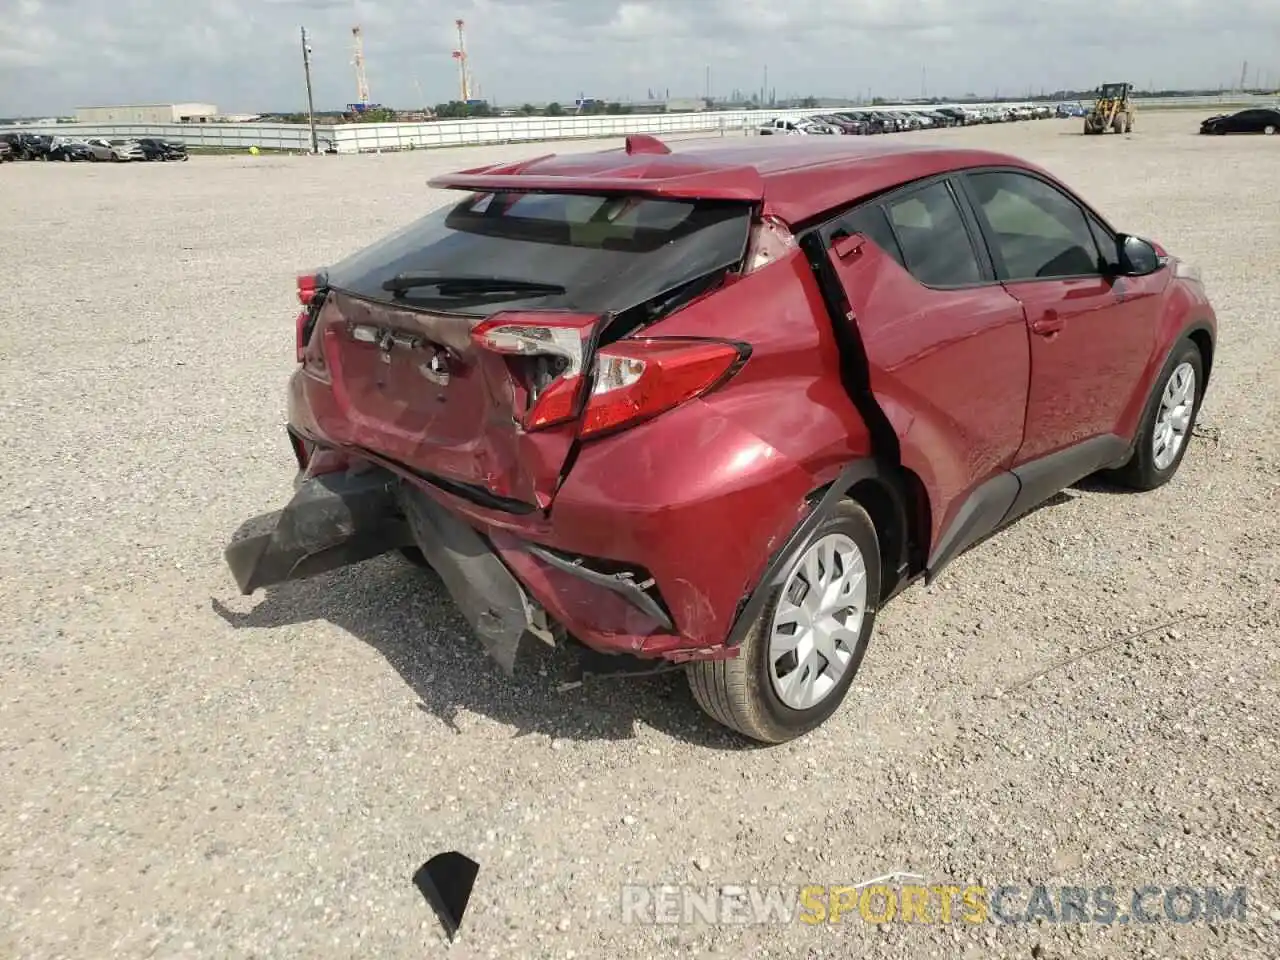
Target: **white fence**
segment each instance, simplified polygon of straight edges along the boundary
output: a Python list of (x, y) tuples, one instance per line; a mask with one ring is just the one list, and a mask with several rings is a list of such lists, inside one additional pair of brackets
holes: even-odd
[(676, 114), (651, 114), (604, 116), (524, 117), (440, 121), (425, 123), (368, 123), (344, 125), (335, 129), (339, 153), (392, 149), (445, 147), (497, 143), (612, 137), (635, 133), (663, 134), (716, 133), (742, 133), (745, 129), (754, 128), (775, 117), (800, 117), (821, 111), (808, 110), (755, 111), (722, 111)]
[[(605, 116), (520, 117), (438, 121), (427, 123), (365, 123), (316, 126), (321, 149), (342, 153), (619, 136), (631, 133), (736, 135), (776, 117), (800, 117), (826, 111), (822, 109), (756, 110)], [(310, 131), (306, 124), (254, 123), (104, 124), (67, 123), (3, 128), (0, 132), (14, 130), (72, 137), (162, 137), (182, 140), (191, 147), (245, 149), (249, 147), (306, 152), (310, 150)], [(1137, 98), (1138, 109), (1181, 107), (1219, 109), (1276, 103), (1276, 99), (1223, 94), (1215, 97)], [(920, 104), (878, 105), (870, 109), (921, 110)], [(989, 104), (1008, 108), (1016, 104)]]

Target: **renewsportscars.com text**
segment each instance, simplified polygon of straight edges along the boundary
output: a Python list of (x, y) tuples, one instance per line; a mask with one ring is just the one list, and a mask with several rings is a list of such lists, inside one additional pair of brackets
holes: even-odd
[(1249, 906), (1245, 887), (1229, 889), (1190, 885), (1119, 887), (1114, 886), (984, 885), (865, 885), (739, 886), (694, 887), (625, 885), (620, 892), (621, 920), (629, 924), (761, 924), (798, 922), (813, 925), (848, 922), (926, 924), (1012, 924), (1038, 922), (1070, 924), (1186, 923), (1244, 920)]

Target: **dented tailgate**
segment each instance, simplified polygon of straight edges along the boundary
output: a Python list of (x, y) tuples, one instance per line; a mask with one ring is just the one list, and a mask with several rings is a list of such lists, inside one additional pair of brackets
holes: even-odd
[[(542, 507), (549, 504), (574, 441), (575, 425), (570, 421), (528, 433), (520, 419), (529, 402), (529, 387), (518, 362), (480, 346), (471, 334), (479, 324), (476, 318), (407, 309), (335, 292), (327, 296), (317, 321), (312, 350), (322, 355), (328, 383), (315, 386), (329, 395), (312, 397), (312, 408), (328, 408), (320, 426), (333, 441), (372, 452), (419, 473), (482, 490), (496, 498)], [(599, 317), (580, 316), (577, 325), (588, 336)], [(539, 313), (511, 313), (513, 322)]]

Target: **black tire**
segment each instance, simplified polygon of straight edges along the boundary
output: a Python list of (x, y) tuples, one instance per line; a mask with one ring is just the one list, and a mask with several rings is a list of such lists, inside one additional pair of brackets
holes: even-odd
[[(1156, 380), (1144, 411), (1134, 450), (1128, 463), (1104, 475), (1107, 479), (1120, 486), (1139, 491), (1151, 491), (1167, 483), (1177, 471), (1191, 441), (1204, 392), (1204, 364), (1200, 351), (1192, 341), (1183, 339), (1174, 348)], [(1180, 448), (1172, 461), (1162, 469), (1155, 464), (1154, 436), (1163, 394), (1174, 371), (1184, 363), (1190, 363), (1195, 375), (1195, 396), (1186, 433)]]
[(851, 538), (862, 553), (866, 571), (867, 597), (862, 626), (846, 671), (832, 691), (820, 703), (802, 711), (786, 706), (774, 690), (767, 661), (768, 633), (783, 587), (776, 588), (762, 612), (745, 637), (737, 658), (693, 663), (686, 668), (688, 682), (698, 704), (712, 719), (754, 740), (770, 744), (786, 742), (806, 734), (826, 721), (842, 703), (865, 655), (879, 603), (881, 575), (878, 539), (872, 520), (860, 504), (845, 499), (814, 532), (811, 542), (830, 533), (841, 533)]

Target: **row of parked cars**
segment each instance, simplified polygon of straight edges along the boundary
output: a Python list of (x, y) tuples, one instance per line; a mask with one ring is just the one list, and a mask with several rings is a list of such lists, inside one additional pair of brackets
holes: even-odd
[(1025, 106), (954, 107), (895, 109), (851, 109), (813, 115), (803, 118), (777, 118), (762, 125), (758, 132), (765, 135), (784, 134), (882, 134), (943, 127), (951, 127), (1047, 118), (1064, 114), (1047, 105)]
[(0, 161), (17, 160), (39, 160), (105, 162), (188, 160), (188, 154), (183, 142), (160, 138), (73, 138), (30, 133), (2, 133), (0, 137)]

